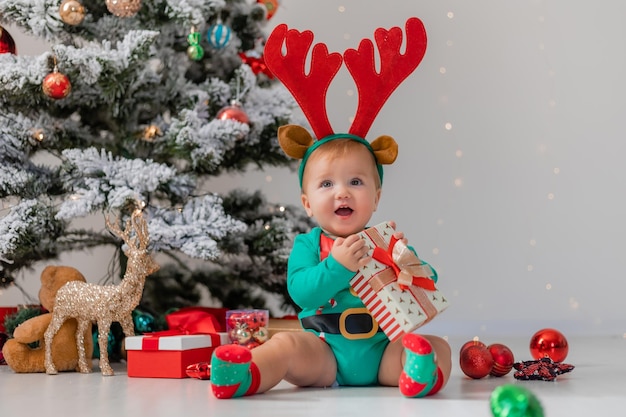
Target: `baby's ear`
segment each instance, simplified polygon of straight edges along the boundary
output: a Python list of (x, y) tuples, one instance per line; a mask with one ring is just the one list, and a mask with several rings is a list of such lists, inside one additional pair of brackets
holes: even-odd
[(297, 125), (286, 125), (278, 127), (278, 141), (285, 154), (296, 159), (302, 159), (304, 156), (307, 150), (314, 142), (313, 138), (309, 132), (304, 127)]
[(376, 157), (378, 163), (382, 165), (387, 165), (391, 164), (396, 160), (398, 153), (398, 146), (396, 142), (391, 136), (384, 135), (375, 139), (371, 144), (373, 150)]

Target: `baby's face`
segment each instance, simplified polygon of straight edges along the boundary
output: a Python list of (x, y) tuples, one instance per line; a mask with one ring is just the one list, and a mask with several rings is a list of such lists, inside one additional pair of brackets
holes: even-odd
[(310, 158), (306, 165), (303, 177), (302, 203), (308, 215), (314, 217), (323, 230), (333, 235), (345, 237), (363, 230), (370, 220), (377, 207), (381, 191), (378, 185), (378, 175), (373, 157), (368, 149), (363, 146), (358, 146), (344, 156), (333, 158), (323, 154)]

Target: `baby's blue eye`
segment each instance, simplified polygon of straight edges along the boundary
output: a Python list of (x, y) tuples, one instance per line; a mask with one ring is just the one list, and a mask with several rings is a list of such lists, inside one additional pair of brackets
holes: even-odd
[(320, 185), (321, 188), (327, 188), (332, 186), (332, 182), (328, 180), (324, 180), (326, 181), (322, 181)]
[(354, 186), (355, 185), (361, 185), (362, 183), (363, 182), (359, 179), (357, 178), (350, 180), (350, 184)]

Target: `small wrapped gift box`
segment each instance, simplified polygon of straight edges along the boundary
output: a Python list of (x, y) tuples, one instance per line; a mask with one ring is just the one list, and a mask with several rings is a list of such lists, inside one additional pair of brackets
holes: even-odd
[(389, 223), (382, 223), (360, 233), (361, 237), (367, 241), (370, 247), (369, 255), (373, 257), (371, 262), (359, 270), (350, 283), (353, 288), (390, 340), (395, 341), (405, 334), (413, 331), (427, 323), (448, 306), (448, 301), (441, 292), (436, 289), (433, 278), (434, 273), (428, 264), (423, 263), (404, 243), (393, 238), (394, 230)]
[(230, 343), (227, 332), (214, 333), (216, 334), (191, 335), (153, 336), (149, 335), (125, 337), (125, 348), (127, 352), (127, 372), (129, 377), (170, 378), (187, 378), (186, 369), (191, 364), (210, 361), (213, 350), (219, 345)]

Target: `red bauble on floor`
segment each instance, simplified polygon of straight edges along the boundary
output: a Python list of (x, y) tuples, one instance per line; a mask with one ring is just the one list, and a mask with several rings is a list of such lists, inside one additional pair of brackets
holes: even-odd
[(486, 347), (492, 356), (494, 362), (491, 370), (490, 375), (497, 377), (503, 376), (507, 374), (512, 370), (514, 362), (514, 355), (510, 349), (503, 344), (498, 343), (494, 343)]
[(460, 352), (460, 366), (462, 371), (469, 377), (475, 379), (479, 379), (489, 375), (493, 367), (494, 361), (492, 356), (488, 349), (485, 346), (477, 345), (468, 346)]
[(478, 345), (478, 346), (487, 347), (487, 345), (481, 341), (479, 340), (471, 340), (467, 342), (461, 347), (460, 352), (461, 352), (468, 347)]
[(555, 362), (562, 362), (567, 356), (569, 348), (567, 340), (562, 333), (555, 329), (549, 328), (541, 329), (533, 335), (530, 342), (530, 353), (534, 359), (541, 359), (547, 357), (551, 359)]

